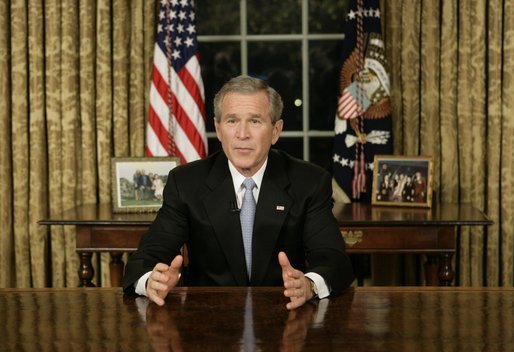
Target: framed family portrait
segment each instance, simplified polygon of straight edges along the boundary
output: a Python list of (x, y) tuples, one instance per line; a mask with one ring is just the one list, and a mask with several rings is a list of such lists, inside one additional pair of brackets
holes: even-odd
[(431, 207), (432, 195), (433, 159), (427, 156), (409, 156), (387, 155), (376, 155), (374, 158), (373, 181), (372, 186), (372, 204), (379, 205), (421, 207)]
[(164, 187), (167, 181), (169, 171), (180, 164), (180, 159), (175, 157), (155, 157), (151, 158), (143, 157), (128, 157), (124, 158), (112, 158), (111, 163), (113, 208), (113, 212), (156, 212), (162, 205)]

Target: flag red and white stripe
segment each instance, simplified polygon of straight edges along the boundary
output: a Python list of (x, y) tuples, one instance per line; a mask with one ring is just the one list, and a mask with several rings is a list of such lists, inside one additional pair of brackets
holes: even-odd
[(346, 119), (352, 119), (358, 117), (364, 113), (362, 106), (359, 102), (351, 93), (349, 89), (345, 89), (339, 98), (338, 103), (338, 114), (339, 118)]
[(151, 156), (179, 156), (184, 163), (202, 158), (207, 155), (207, 142), (205, 126), (205, 99), (203, 82), (201, 76), (196, 36), (195, 18), (193, 1), (185, 0), (161, 0), (160, 5), (159, 18), (153, 63), (150, 93), (150, 108), (146, 136), (146, 155)]

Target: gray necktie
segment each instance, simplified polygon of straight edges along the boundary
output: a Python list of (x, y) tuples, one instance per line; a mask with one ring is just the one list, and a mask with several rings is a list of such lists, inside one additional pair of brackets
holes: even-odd
[(252, 190), (256, 185), (252, 178), (248, 178), (243, 181), (243, 186), (246, 190), (243, 199), (240, 214), (240, 218), (245, 255), (247, 267), (248, 277), (251, 278), (252, 264), (252, 237), (254, 220), (256, 208), (256, 205)]

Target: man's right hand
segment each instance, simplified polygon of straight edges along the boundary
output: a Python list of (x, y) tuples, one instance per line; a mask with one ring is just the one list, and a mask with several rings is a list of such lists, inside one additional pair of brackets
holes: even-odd
[(172, 288), (176, 286), (179, 280), (183, 261), (183, 257), (181, 255), (177, 255), (172, 261), (169, 266), (163, 263), (156, 264), (151, 273), (147, 281), (146, 290), (147, 297), (161, 307), (165, 303), (164, 299)]

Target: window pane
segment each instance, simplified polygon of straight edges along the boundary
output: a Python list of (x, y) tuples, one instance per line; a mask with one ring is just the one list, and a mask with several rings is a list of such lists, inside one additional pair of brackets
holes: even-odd
[(214, 115), (213, 102), (214, 96), (224, 83), (233, 77), (241, 74), (241, 61), (240, 46), (239, 42), (201, 42), (199, 45), (201, 69), (202, 78), (204, 83), (205, 93), (206, 117), (207, 121), (206, 125), (207, 131), (214, 131), (214, 126), (213, 119)]
[(250, 42), (248, 45), (248, 52), (249, 60), (248, 65), (249, 75), (266, 80), (282, 97), (284, 104), (283, 118), (284, 120), (284, 129), (289, 131), (302, 129), (302, 105), (295, 105), (295, 101), (302, 100), (301, 55), (301, 42)]
[(332, 168), (332, 157), (333, 141), (333, 137), (310, 137), (310, 161), (331, 172)]
[(347, 12), (349, 0), (325, 0), (321, 1), (317, 0), (311, 0), (309, 3), (309, 33), (343, 33), (344, 21)]
[(239, 0), (232, 0), (216, 1), (216, 2), (205, 0), (196, 0), (195, 2), (197, 31), (198, 35), (235, 35), (240, 34), (240, 15)]
[(301, 33), (301, 0), (247, 0), (248, 34), (294, 34)]
[(309, 125), (311, 130), (333, 130), (337, 103), (337, 99), (339, 92), (340, 58), (343, 40), (336, 41), (309, 41), (309, 57), (310, 63), (309, 78), (310, 82), (309, 89), (310, 102), (309, 109)]
[(282, 150), (299, 159), (303, 159), (303, 138), (291, 138), (281, 137), (276, 144), (271, 147)]

